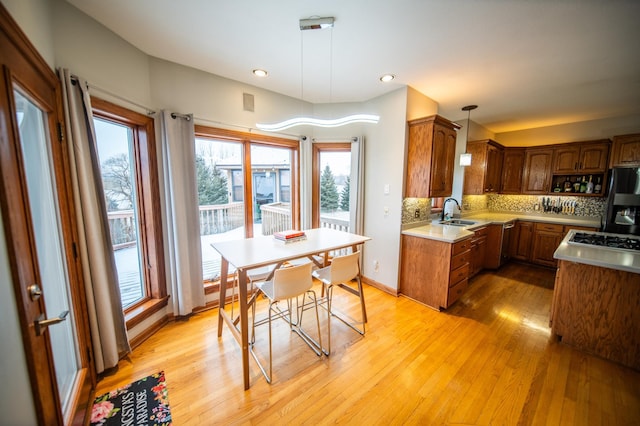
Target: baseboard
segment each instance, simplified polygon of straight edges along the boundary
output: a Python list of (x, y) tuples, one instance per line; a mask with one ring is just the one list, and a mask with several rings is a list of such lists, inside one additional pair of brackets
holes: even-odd
[(158, 331), (165, 325), (170, 321), (169, 314), (156, 322), (136, 336), (134, 338), (130, 339), (129, 343), (132, 349), (133, 350)]
[(397, 289), (389, 287), (368, 277), (364, 276), (361, 277), (361, 278), (363, 282), (377, 289), (386, 293), (394, 296), (397, 297), (399, 293)]

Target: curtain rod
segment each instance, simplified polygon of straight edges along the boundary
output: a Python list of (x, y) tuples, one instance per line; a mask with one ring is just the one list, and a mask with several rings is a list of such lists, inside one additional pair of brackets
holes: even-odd
[[(253, 133), (256, 129), (250, 127), (208, 119), (184, 114), (174, 113), (172, 113), (172, 117), (174, 114), (178, 117), (189, 119), (194, 118), (192, 119), (202, 122), (237, 128), (248, 132)], [(146, 110), (148, 115), (152, 115), (156, 113), (153, 109), (116, 94), (103, 88), (87, 82), (86, 84), (90, 88), (108, 95), (128, 103), (142, 109)], [(298, 139), (302, 136), (298, 135), (280, 132), (270, 132), (267, 134), (275, 134), (294, 139)], [(80, 81), (78, 77), (74, 75), (70, 77), (76, 81)]]
[(89, 88), (118, 99), (128, 103), (139, 108), (146, 110), (147, 115), (151, 115), (155, 114), (155, 111), (147, 106), (137, 103), (114, 93), (110, 91), (95, 85), (87, 82), (87, 85)]
[(187, 121), (191, 121), (192, 119), (192, 115), (190, 114), (184, 114), (173, 112), (172, 111), (171, 116), (174, 119), (178, 118), (182, 118), (186, 120)]
[[(234, 124), (221, 122), (219, 121), (198, 117), (194, 117), (194, 120), (207, 123), (224, 126), (233, 127), (245, 131), (249, 133), (255, 133), (257, 129), (245, 126)], [(299, 140), (303, 135), (298, 135), (281, 132), (261, 132), (257, 134), (276, 135), (280, 135), (289, 138)]]

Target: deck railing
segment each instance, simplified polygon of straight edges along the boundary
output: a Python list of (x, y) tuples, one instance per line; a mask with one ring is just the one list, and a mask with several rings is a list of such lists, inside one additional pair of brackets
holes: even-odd
[[(218, 205), (207, 205), (199, 207), (200, 235), (209, 235), (221, 233), (240, 227), (244, 225), (244, 209), (243, 204), (238, 202)], [(119, 210), (121, 211), (108, 212), (108, 219), (112, 242), (114, 250), (127, 247), (136, 243), (136, 235), (134, 219), (135, 217), (133, 210)]]
[[(261, 205), (262, 223), (262, 235), (271, 235), (275, 232), (283, 231), (291, 228), (291, 208), (289, 203), (273, 203)], [(320, 226), (323, 227), (349, 232), (349, 220), (330, 215), (320, 214)]]
[(279, 203), (271, 203), (260, 206), (262, 219), (262, 235), (271, 235), (275, 232), (281, 232), (292, 228), (291, 215), (291, 205), (288, 203)]

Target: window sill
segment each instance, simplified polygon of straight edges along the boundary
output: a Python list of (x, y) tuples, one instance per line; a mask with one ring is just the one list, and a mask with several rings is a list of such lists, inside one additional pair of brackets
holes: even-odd
[(169, 296), (164, 297), (159, 299), (152, 299), (148, 300), (126, 313), (125, 315), (126, 327), (128, 331), (155, 313), (166, 307), (168, 303)]

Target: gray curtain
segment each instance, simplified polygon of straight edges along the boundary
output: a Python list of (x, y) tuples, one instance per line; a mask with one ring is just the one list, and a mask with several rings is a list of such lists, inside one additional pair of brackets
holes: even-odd
[(182, 316), (191, 314), (195, 308), (205, 306), (205, 300), (202, 273), (202, 261), (199, 219), (199, 209), (195, 165), (195, 135), (192, 115), (176, 114), (165, 110), (156, 115), (157, 130), (161, 144), (159, 165), (162, 178), (161, 199), (163, 207), (162, 217), (165, 234), (165, 252), (167, 284), (174, 314)]
[(353, 137), (351, 144), (351, 171), (350, 194), (350, 218), (351, 232), (360, 235), (364, 234), (364, 145), (364, 141), (363, 137)]
[(78, 245), (82, 265), (96, 369), (99, 374), (109, 368), (116, 366), (120, 358), (131, 351), (127, 336), (125, 320), (120, 297), (120, 291), (108, 223), (106, 205), (100, 172), (90, 98), (85, 81), (74, 76), (67, 69), (59, 70), (59, 77), (62, 83), (62, 94), (64, 107), (66, 136), (68, 141), (70, 170), (72, 179), (74, 203), (76, 208), (79, 238)]

